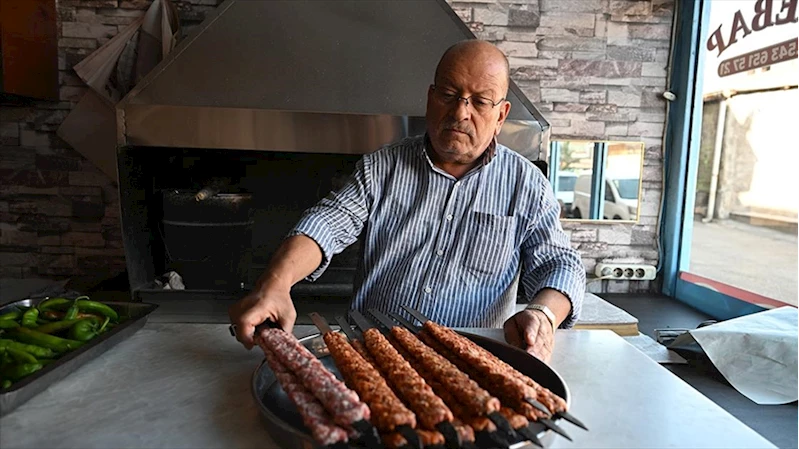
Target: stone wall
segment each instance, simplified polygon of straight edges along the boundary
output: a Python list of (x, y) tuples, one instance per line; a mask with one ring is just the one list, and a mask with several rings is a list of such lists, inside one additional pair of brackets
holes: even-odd
[[(597, 261), (611, 260), (657, 264), (656, 227), (661, 191), (661, 149), (666, 107), (660, 95), (665, 88), (674, 0), (460, 0), (448, 2), (479, 38), (494, 42), (509, 56), (513, 79), (552, 123), (552, 138), (639, 140), (646, 144), (641, 221), (637, 224), (595, 224), (567, 222), (563, 224), (591, 273)], [(58, 0), (61, 102), (34, 101), (27, 105), (3, 108), (0, 114), (0, 144), (0, 277), (53, 277), (112, 274), (124, 269), (116, 189), (105, 176), (55, 135), (55, 130), (84, 92), (83, 84), (70, 69), (146, 9), (151, 0)], [(221, 0), (172, 0), (179, 9), (184, 31), (198, 24)], [(624, 292), (650, 289), (649, 282), (590, 282), (589, 291)]]
[[(22, 100), (0, 107), (0, 277), (20, 278), (33, 277), (61, 278), (81, 276), (102, 279), (124, 271), (125, 267), (119, 218), (118, 193), (111, 180), (56, 135), (57, 128), (86, 91), (85, 85), (71, 68), (146, 11), (152, 0), (57, 0), (58, 22), (58, 52), (60, 101)], [(184, 32), (202, 21), (207, 13), (223, 0), (171, 0), (179, 11)]]
[[(570, 235), (573, 246), (580, 251), (590, 276), (597, 262), (613, 261), (658, 264), (656, 232), (662, 189), (662, 140), (666, 110), (661, 94), (665, 90), (674, 5), (674, 0), (447, 0), (478, 38), (493, 42), (506, 53), (510, 62), (512, 79), (552, 124), (552, 139), (585, 139), (643, 141), (645, 145), (641, 218), (638, 224), (601, 224), (564, 222), (563, 226)], [(600, 281), (589, 283), (588, 290), (595, 292), (646, 291), (653, 287), (648, 281)]]

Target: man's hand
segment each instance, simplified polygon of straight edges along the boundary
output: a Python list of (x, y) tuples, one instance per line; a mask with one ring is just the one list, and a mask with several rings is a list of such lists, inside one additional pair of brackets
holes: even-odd
[(290, 291), (282, 288), (262, 288), (255, 290), (231, 306), (228, 311), (231, 323), (237, 325), (236, 337), (248, 350), (253, 347), (253, 336), (256, 326), (267, 320), (275, 321), (286, 333), (292, 333), (297, 314), (290, 296)]
[(534, 310), (524, 310), (519, 312), (507, 320), (504, 324), (504, 332), (506, 341), (510, 344), (524, 349), (529, 353), (548, 363), (550, 359), (554, 346), (554, 336), (551, 324), (543, 312)]

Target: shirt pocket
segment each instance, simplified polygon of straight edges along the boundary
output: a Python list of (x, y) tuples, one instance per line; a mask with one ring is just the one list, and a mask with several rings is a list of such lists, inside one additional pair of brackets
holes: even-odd
[(467, 269), (477, 273), (490, 275), (502, 272), (510, 261), (514, 248), (516, 224), (516, 217), (496, 215), (480, 212), (473, 212), (471, 219), (472, 223), (466, 237), (469, 241), (464, 264)]

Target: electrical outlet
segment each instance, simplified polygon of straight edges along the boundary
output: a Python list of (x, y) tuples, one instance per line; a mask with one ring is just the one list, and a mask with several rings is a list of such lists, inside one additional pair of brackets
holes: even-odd
[(656, 269), (653, 265), (618, 263), (597, 263), (595, 270), (596, 277), (601, 277), (609, 279), (630, 280), (653, 280), (656, 276)]

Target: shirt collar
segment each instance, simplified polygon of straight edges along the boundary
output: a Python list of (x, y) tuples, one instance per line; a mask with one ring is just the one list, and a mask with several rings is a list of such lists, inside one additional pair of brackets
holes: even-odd
[[(495, 157), (497, 152), (497, 140), (495, 135), (481, 156), (481, 160), (478, 167), (484, 167), (490, 163)], [(432, 144), (429, 137), (429, 133), (424, 133), (424, 144), (422, 150), (425, 155), (432, 164), (432, 159), (430, 159), (428, 149), (432, 149)]]

